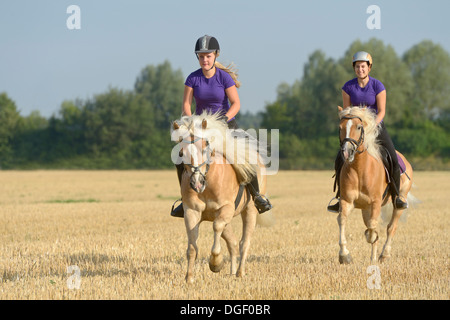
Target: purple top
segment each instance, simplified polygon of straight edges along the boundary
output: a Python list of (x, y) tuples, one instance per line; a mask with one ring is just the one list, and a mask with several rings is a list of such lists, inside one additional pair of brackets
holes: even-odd
[(185, 84), (187, 86), (193, 88), (193, 93), (196, 103), (196, 107), (195, 114), (200, 115), (205, 109), (209, 112), (214, 113), (221, 111), (225, 114), (229, 110), (230, 106), (228, 101), (229, 100), (224, 90), (236, 84), (231, 77), (226, 71), (216, 68), (216, 72), (212, 77), (208, 79), (204, 76), (201, 68), (188, 75)]
[(376, 100), (376, 96), (385, 89), (384, 85), (378, 80), (369, 76), (369, 80), (366, 86), (363, 89), (359, 86), (357, 78), (352, 79), (345, 83), (342, 89), (345, 92), (350, 96), (351, 106), (366, 106), (374, 111), (378, 114), (378, 110)]

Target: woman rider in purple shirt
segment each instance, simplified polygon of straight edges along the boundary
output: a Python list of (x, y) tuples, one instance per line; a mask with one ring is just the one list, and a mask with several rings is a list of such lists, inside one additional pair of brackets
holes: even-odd
[[(225, 67), (216, 61), (220, 51), (220, 47), (217, 39), (211, 36), (205, 35), (197, 40), (195, 47), (195, 53), (197, 57), (201, 68), (195, 71), (188, 76), (185, 82), (185, 87), (182, 108), (183, 115), (190, 116), (192, 99), (195, 98), (196, 104), (195, 114), (199, 115), (205, 110), (211, 113), (221, 112), (223, 115), (223, 120), (227, 122), (229, 128), (236, 129), (237, 125), (234, 118), (240, 109), (240, 102), (237, 90), (240, 85), (235, 72), (229, 67)], [(252, 196), (256, 207), (260, 213), (270, 210), (272, 206), (266, 198), (259, 194), (259, 186), (256, 174), (250, 183), (251, 187), (248, 188)], [(177, 217), (183, 217), (184, 213), (182, 203), (177, 208), (172, 207), (171, 215)], [(181, 185), (181, 179), (184, 168), (183, 164), (176, 165), (177, 169), (178, 179)]]
[[(398, 209), (407, 208), (407, 202), (399, 197), (400, 175), (400, 169), (395, 149), (391, 139), (385, 127), (383, 120), (386, 110), (386, 91), (384, 85), (378, 80), (369, 76), (372, 65), (372, 58), (370, 54), (361, 50), (353, 55), (353, 68), (357, 77), (345, 83), (342, 88), (343, 108), (351, 106), (364, 106), (372, 110), (376, 113), (376, 122), (380, 123), (381, 129), (378, 138), (382, 146), (386, 148), (392, 159), (393, 169), (393, 184), (390, 189), (394, 199), (393, 203)], [(343, 160), (339, 152), (335, 164), (336, 176), (338, 177), (343, 164)], [(328, 211), (339, 213), (339, 201), (337, 203), (327, 207)], [(337, 199), (339, 196), (339, 177), (337, 180), (338, 184)]]

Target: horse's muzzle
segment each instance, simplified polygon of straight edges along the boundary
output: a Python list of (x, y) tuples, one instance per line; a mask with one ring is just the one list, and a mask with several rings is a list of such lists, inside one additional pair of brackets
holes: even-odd
[(190, 185), (193, 190), (198, 193), (202, 193), (205, 190), (206, 186), (206, 180), (203, 175), (197, 174), (199, 175), (193, 174), (191, 177), (190, 181)]
[(341, 153), (344, 160), (350, 162), (350, 163), (353, 162), (355, 156), (356, 150), (352, 143), (346, 142), (342, 145), (341, 149)]

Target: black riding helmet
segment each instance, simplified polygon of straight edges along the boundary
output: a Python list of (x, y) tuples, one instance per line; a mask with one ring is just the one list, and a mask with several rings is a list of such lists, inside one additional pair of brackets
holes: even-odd
[(208, 35), (204, 35), (198, 39), (195, 45), (195, 53), (198, 58), (198, 53), (207, 53), (214, 52), (219, 53), (220, 51), (220, 47), (218, 42), (216, 38)]

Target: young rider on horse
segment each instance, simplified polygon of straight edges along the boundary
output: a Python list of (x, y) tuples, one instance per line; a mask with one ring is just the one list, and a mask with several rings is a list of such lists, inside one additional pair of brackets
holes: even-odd
[[(240, 108), (240, 102), (237, 89), (240, 85), (236, 73), (220, 64), (216, 59), (219, 55), (220, 47), (217, 39), (211, 36), (206, 35), (199, 38), (195, 45), (195, 52), (201, 68), (195, 71), (188, 76), (185, 82), (182, 110), (184, 116), (191, 116), (191, 106), (193, 96), (196, 102), (195, 114), (200, 115), (204, 110), (214, 113), (221, 112), (223, 115), (223, 120), (227, 122), (229, 128), (236, 129), (237, 125), (235, 117)], [(250, 183), (249, 189), (256, 207), (260, 213), (270, 210), (272, 206), (269, 201), (259, 194), (259, 187), (256, 174)], [(177, 217), (183, 217), (184, 213), (182, 203), (177, 208), (172, 208), (171, 215)], [(181, 185), (182, 174), (184, 169), (183, 164), (178, 164), (177, 169), (178, 179)]]
[[(369, 76), (372, 66), (372, 58), (370, 54), (363, 51), (356, 52), (352, 58), (353, 68), (357, 77), (345, 83), (342, 88), (343, 108), (351, 106), (364, 106), (372, 110), (376, 113), (376, 121), (380, 124), (381, 128), (380, 132), (377, 138), (382, 146), (385, 147), (392, 160), (393, 184), (391, 184), (391, 193), (394, 199), (393, 204), (397, 209), (407, 208), (407, 202), (399, 197), (400, 179), (400, 169), (395, 149), (391, 139), (385, 127), (383, 120), (386, 110), (386, 91), (384, 85), (378, 80)], [(336, 198), (339, 199), (339, 175), (344, 162), (340, 152), (339, 152), (335, 162), (336, 178), (338, 189)], [(332, 212), (339, 213), (340, 205), (338, 201), (336, 204), (327, 206), (328, 211)]]

